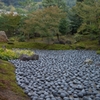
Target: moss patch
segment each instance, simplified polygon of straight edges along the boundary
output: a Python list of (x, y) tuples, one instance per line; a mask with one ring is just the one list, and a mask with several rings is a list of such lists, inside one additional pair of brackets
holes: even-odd
[[(0, 100), (3, 100), (3, 97), (6, 97), (6, 93), (5, 95), (3, 91), (6, 91), (7, 93), (7, 91), (11, 91), (17, 95), (24, 98), (27, 98), (27, 97), (24, 93), (22, 89), (16, 84), (15, 74), (14, 73), (15, 69), (13, 65), (10, 63), (6, 61), (0, 60), (0, 93), (1, 97), (0, 95)], [(3, 92), (3, 96), (2, 97), (2, 92)], [(4, 98), (4, 100), (8, 100), (6, 99)], [(24, 99), (26, 100), (28, 99)]]
[(100, 50), (99, 51), (98, 49), (97, 54), (100, 54)]
[(46, 40), (48, 39), (44, 38), (42, 41), (42, 38), (35, 38), (35, 41), (34, 39), (30, 39), (30, 40), (26, 42), (22, 42), (14, 41), (14, 44), (0, 43), (0, 47), (2, 47), (4, 44), (8, 49), (11, 48), (9, 49), (16, 48), (22, 48), (26, 49), (24, 48), (28, 49), (26, 48), (33, 49), (40, 49), (55, 50), (61, 50), (76, 49), (86, 49), (95, 50), (99, 50), (100, 48), (99, 44), (98, 46), (98, 42), (97, 38), (96, 40), (92, 40), (91, 41), (90, 36), (86, 35), (81, 38), (83, 39), (77, 42), (74, 37), (75, 36), (70, 35), (66, 36), (68, 35), (64, 36), (62, 36), (59, 38), (65, 42), (66, 40), (70, 40), (72, 43), (71, 45), (65, 44), (67, 45), (59, 44), (53, 44), (55, 40), (56, 41), (57, 41), (56, 37), (52, 37), (54, 38), (50, 41), (50, 45), (49, 43), (48, 45)]

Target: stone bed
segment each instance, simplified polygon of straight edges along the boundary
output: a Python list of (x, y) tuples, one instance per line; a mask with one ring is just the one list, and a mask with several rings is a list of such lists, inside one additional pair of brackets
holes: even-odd
[[(39, 55), (39, 60), (22, 61), (17, 59), (18, 60), (13, 60), (9, 61), (11, 62), (15, 65), (16, 69), (15, 74), (16, 72), (16, 77), (18, 85), (19, 85), (24, 89), (25, 93), (26, 93), (30, 96), (31, 100), (100, 100), (100, 55), (97, 55), (95, 51), (83, 50), (57, 50), (59, 51), (53, 50), (36, 50), (35, 53)], [(93, 60), (93, 63), (89, 64), (84, 62), (87, 58)]]

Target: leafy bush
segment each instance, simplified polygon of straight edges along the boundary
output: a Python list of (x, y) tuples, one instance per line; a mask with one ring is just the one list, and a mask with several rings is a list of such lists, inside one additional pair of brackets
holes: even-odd
[(21, 54), (26, 54), (30, 56), (31, 55), (35, 53), (30, 50), (25, 50), (13, 49), (15, 50), (5, 49), (5, 50), (1, 48), (0, 49), (0, 59), (5, 60), (17, 59)]
[(83, 35), (77, 34), (75, 34), (74, 39), (78, 42), (82, 41), (83, 39)]
[(90, 37), (91, 40), (95, 40), (99, 37), (97, 35), (93, 34), (91, 34)]
[(25, 42), (25, 36), (20, 36), (18, 40), (20, 42)]
[(4, 60), (14, 59), (18, 57), (17, 56), (12, 50), (6, 49), (5, 50), (1, 48), (0, 51), (0, 58)]

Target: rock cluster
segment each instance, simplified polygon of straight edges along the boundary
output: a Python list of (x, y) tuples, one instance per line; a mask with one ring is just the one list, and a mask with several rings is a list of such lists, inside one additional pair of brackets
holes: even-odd
[[(39, 56), (39, 60), (29, 60), (29, 61), (13, 60), (9, 61), (11, 62), (15, 65), (16, 69), (15, 74), (16, 72), (16, 77), (18, 85), (20, 85), (24, 90), (31, 98), (33, 100), (100, 100), (100, 66), (97, 64), (100, 63), (100, 55), (98, 55), (94, 52), (96, 51), (75, 50), (61, 50), (57, 51), (49, 50), (51, 51), (41, 50), (37, 50), (35, 51)], [(93, 62), (94, 63), (88, 64), (83, 62), (87, 59), (87, 58), (92, 60)]]

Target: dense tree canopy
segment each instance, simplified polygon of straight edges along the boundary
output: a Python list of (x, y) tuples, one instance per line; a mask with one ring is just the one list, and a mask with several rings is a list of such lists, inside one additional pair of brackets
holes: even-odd
[(79, 31), (85, 30), (93, 33), (96, 32), (94, 33), (98, 33), (98, 32), (100, 29), (99, 24), (100, 26), (100, 0), (97, 1), (97, 2), (94, 0), (92, 0), (92, 3), (91, 0), (86, 1), (86, 0), (83, 1), (85, 2), (79, 3), (77, 3), (76, 8), (75, 8), (77, 13), (83, 20), (83, 22), (80, 28), (79, 27)]
[(85, 34), (98, 35), (98, 38), (100, 42), (100, 37), (99, 39), (100, 33), (100, 0), (87, 0), (89, 1), (85, 0), (82, 2), (77, 3), (77, 4), (75, 8), (75, 12), (78, 13), (76, 14), (82, 18), (82, 20), (83, 20), (81, 25), (79, 29), (78, 30), (79, 33)]
[(37, 32), (41, 34), (41, 36), (44, 36), (51, 37), (57, 34), (59, 34), (59, 24), (61, 19), (66, 17), (66, 13), (62, 12), (57, 6), (52, 6), (54, 7), (51, 6), (46, 8), (45, 8), (41, 10), (39, 10), (35, 12), (34, 12), (31, 14), (30, 14), (28, 18), (25, 22), (26, 23), (24, 27), (26, 27), (23, 29), (24, 33), (27, 33), (25, 34), (30, 33)]
[[(19, 1), (9, 0), (1, 0), (0, 3), (0, 9), (5, 9), (11, 11), (17, 11), (20, 15), (24, 15), (22, 16), (15, 16), (17, 17), (10, 15), (8, 18), (8, 15), (1, 15), (0, 17), (0, 21), (1, 25), (0, 26), (0, 30), (4, 30), (8, 32), (9, 33), (14, 33), (14, 29), (15, 31), (19, 25), (20, 28), (19, 31), (22, 32), (29, 38), (30, 34), (33, 35), (34, 35), (35, 32), (39, 33), (42, 36), (51, 37), (57, 35), (61, 33), (62, 34), (72, 33), (72, 35), (77, 33), (85, 35), (88, 34), (100, 36), (100, 0), (20, 0), (20, 4)], [(8, 5), (10, 6), (5, 6)], [(12, 6), (15, 5), (17, 6)], [(27, 21), (26, 19), (27, 17)], [(8, 20), (9, 18), (9, 22)], [(2, 1), (4, 2), (1, 2)], [(18, 5), (19, 4), (21, 5)], [(5, 24), (2, 24), (3, 23)]]
[(16, 32), (18, 28), (18, 26), (20, 22), (21, 17), (18, 15), (14, 15), (14, 13), (11, 13), (7, 14), (2, 14), (0, 17), (0, 30), (5, 31), (6, 31), (7, 35), (10, 36)]

